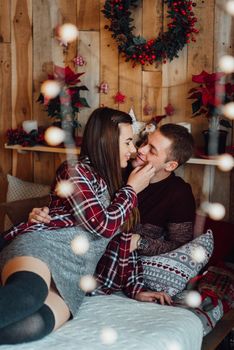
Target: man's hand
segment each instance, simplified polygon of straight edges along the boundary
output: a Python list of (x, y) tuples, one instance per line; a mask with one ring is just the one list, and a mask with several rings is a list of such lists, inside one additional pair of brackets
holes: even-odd
[(138, 234), (132, 234), (132, 236), (130, 246), (130, 252), (131, 252), (137, 249), (137, 243), (140, 238), (140, 235)]
[(31, 223), (50, 223), (51, 219), (50, 215), (49, 214), (49, 208), (47, 207), (44, 207), (40, 208), (32, 208), (34, 209), (30, 212), (28, 220)]
[(149, 291), (145, 292), (140, 292), (136, 294), (135, 299), (139, 301), (148, 302), (155, 302), (159, 301), (163, 306), (166, 302), (166, 304), (171, 305), (172, 304), (172, 300), (170, 296), (164, 292), (158, 292)]

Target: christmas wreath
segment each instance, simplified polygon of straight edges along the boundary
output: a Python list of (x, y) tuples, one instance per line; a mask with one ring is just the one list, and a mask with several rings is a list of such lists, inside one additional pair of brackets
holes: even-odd
[(134, 67), (138, 62), (142, 65), (151, 64), (154, 62), (161, 62), (165, 63), (168, 59), (171, 61), (174, 57), (178, 57), (178, 52), (183, 49), (184, 46), (191, 41), (196, 41), (193, 35), (198, 33), (198, 29), (194, 28), (197, 19), (192, 11), (192, 7), (196, 6), (196, 3), (188, 0), (163, 0), (163, 3), (167, 4), (168, 10), (168, 16), (167, 17), (171, 19), (168, 24), (168, 32), (161, 32), (157, 38), (148, 40), (140, 36), (134, 36), (132, 32), (134, 27), (132, 24), (133, 20), (131, 17), (131, 7), (137, 7), (137, 2), (140, 0), (107, 0), (105, 2), (103, 12), (105, 17), (110, 20), (110, 25), (106, 25), (105, 28), (112, 32), (112, 36), (118, 44), (118, 48), (119, 52), (124, 54), (126, 61), (132, 61)]

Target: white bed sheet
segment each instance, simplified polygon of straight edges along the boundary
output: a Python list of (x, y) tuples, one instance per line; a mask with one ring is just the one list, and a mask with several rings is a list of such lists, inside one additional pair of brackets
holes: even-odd
[[(76, 318), (42, 340), (31, 343), (15, 345), (5, 345), (1, 346), (1, 350), (37, 350), (41, 349), (56, 350), (138, 350), (200, 350), (203, 336), (202, 324), (198, 317), (188, 310), (155, 304), (138, 302), (124, 297), (120, 295), (105, 296), (86, 297)], [(105, 327), (111, 327), (117, 335), (116, 341), (110, 345), (103, 344), (100, 336)]]

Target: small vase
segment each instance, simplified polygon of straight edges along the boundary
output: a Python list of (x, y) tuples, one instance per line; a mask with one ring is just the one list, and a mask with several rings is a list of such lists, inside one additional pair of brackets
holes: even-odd
[(205, 148), (204, 150), (206, 155), (215, 155), (225, 153), (226, 147), (226, 141), (228, 132), (224, 130), (215, 130), (213, 131), (209, 130), (205, 130), (201, 133), (203, 133), (205, 141)]
[(53, 122), (53, 125), (58, 127), (64, 130), (65, 132), (65, 143), (68, 144), (73, 144), (75, 139), (75, 131), (76, 131), (71, 122), (66, 122), (57, 121)]

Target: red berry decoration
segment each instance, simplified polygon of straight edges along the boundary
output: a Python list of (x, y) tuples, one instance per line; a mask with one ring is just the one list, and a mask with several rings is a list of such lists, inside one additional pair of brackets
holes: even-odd
[(103, 11), (105, 17), (110, 20), (110, 25), (104, 27), (112, 32), (112, 36), (116, 41), (118, 45), (118, 51), (125, 56), (126, 61), (132, 61), (134, 67), (138, 62), (143, 66), (147, 64), (159, 63), (173, 60), (188, 42), (189, 42), (188, 37), (194, 42), (196, 38), (194, 36), (198, 33), (198, 29), (194, 28), (197, 19), (192, 11), (192, 7), (196, 7), (196, 3), (189, 0), (178, 1), (170, 0), (163, 0), (163, 3), (167, 4), (168, 9), (167, 13), (168, 13), (167, 17), (171, 20), (168, 25), (168, 32), (161, 32), (157, 38), (148, 40), (140, 36), (133, 35), (134, 26), (132, 24), (133, 20), (131, 16), (131, 8), (136, 8), (139, 4), (139, 0), (107, 0), (105, 2)]

